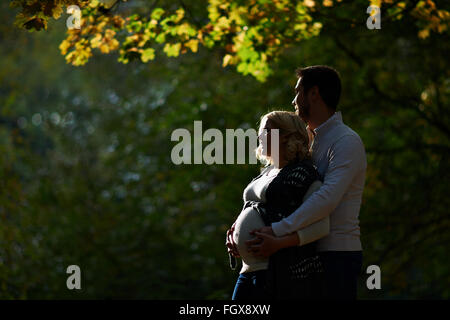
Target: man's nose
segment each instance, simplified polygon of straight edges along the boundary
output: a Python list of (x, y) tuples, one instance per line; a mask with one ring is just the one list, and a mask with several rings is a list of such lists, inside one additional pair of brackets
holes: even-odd
[(296, 103), (296, 99), (295, 97), (292, 101), (292, 105), (295, 109)]

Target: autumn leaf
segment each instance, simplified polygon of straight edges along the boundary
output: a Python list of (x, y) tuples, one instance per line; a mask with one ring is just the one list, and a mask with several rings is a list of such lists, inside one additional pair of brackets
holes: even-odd
[(226, 67), (230, 62), (232, 58), (232, 56), (228, 54), (224, 56), (223, 60), (222, 67)]
[(190, 48), (192, 52), (196, 53), (198, 49), (198, 45), (199, 41), (196, 39), (192, 39), (190, 40), (186, 43), (185, 44), (186, 47)]
[(159, 20), (164, 13), (165, 12), (164, 9), (160, 8), (157, 8), (153, 10), (151, 16), (152, 19)]
[(167, 43), (164, 47), (163, 51), (166, 53), (168, 57), (177, 57), (179, 54), (181, 48), (181, 44), (180, 43), (170, 44), (172, 43)]
[(147, 48), (142, 52), (141, 57), (142, 62), (146, 63), (151, 60), (153, 60), (155, 56), (155, 50), (152, 48)]

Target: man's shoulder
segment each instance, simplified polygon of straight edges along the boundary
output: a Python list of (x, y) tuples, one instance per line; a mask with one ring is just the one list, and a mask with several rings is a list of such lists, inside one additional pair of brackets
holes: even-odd
[(348, 126), (344, 124), (343, 124), (345, 128), (343, 136), (350, 140), (356, 140), (363, 144), (363, 142), (361, 138), (358, 133)]
[(361, 138), (358, 133), (351, 128), (347, 125), (343, 123), (338, 124), (340, 125), (334, 127), (330, 135), (331, 141), (332, 139), (332, 144), (334, 144), (338, 142), (343, 143), (349, 143), (357, 141), (361, 143), (362, 144), (363, 143)]
[(332, 137), (329, 145), (328, 154), (330, 156), (336, 152), (348, 154), (358, 154), (363, 157), (365, 157), (365, 147), (363, 142), (359, 134), (348, 126), (343, 123), (336, 127)]

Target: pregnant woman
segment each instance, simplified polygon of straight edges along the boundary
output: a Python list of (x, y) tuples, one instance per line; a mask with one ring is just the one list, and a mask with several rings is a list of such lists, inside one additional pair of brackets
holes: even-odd
[[(329, 221), (328, 217), (292, 234), (276, 239), (276, 252), (268, 258), (254, 256), (247, 248), (246, 241), (254, 238), (250, 231), (269, 225), (294, 212), (309, 195), (320, 187), (321, 183), (311, 161), (309, 151), (309, 140), (304, 123), (294, 112), (274, 111), (262, 117), (259, 132), (259, 145), (256, 150), (257, 158), (269, 164), (248, 184), (243, 193), (244, 207), (230, 230), (227, 231), (227, 245), (232, 267), (236, 264), (235, 257), (242, 258), (242, 267), (233, 294), (232, 300), (259, 299), (321, 298), (321, 279), (322, 267), (315, 248), (315, 241), (329, 234)], [(272, 150), (272, 142), (273, 138), (278, 138), (279, 151)], [(278, 134), (272, 129), (278, 129)]]

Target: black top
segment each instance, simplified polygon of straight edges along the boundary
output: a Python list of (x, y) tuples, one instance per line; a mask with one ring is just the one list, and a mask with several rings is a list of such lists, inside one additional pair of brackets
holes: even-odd
[[(269, 263), (267, 271), (267, 293), (273, 299), (316, 299), (322, 297), (322, 280), (323, 268), (316, 250), (316, 241), (305, 245), (286, 248), (280, 250), (269, 257)], [(245, 203), (244, 208), (251, 206), (256, 209), (267, 226), (288, 216), (301, 206), (304, 197), (308, 189), (314, 181), (319, 180), (319, 174), (309, 158), (298, 161), (294, 161), (283, 167), (275, 178), (271, 181), (266, 190), (266, 203), (251, 201)], [(260, 178), (261, 174), (252, 180)]]

